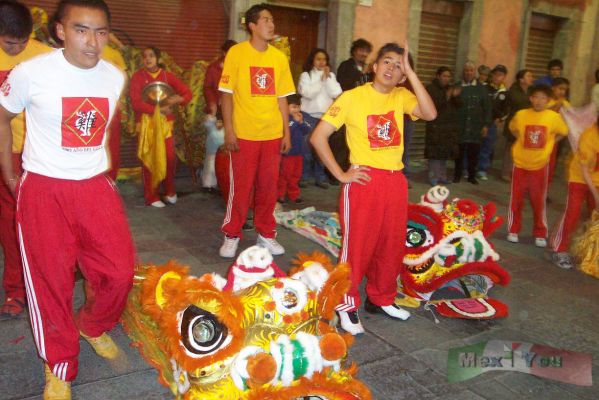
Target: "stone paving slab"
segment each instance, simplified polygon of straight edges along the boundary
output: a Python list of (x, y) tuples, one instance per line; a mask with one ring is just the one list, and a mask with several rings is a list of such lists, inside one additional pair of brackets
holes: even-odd
[[(359, 365), (359, 376), (372, 390), (375, 399), (451, 399), (474, 400), (599, 399), (599, 281), (575, 271), (563, 271), (551, 265), (544, 250), (533, 247), (529, 231), (531, 225), (530, 208), (526, 208), (520, 245), (505, 241), (506, 229), (505, 223), (491, 239), (502, 259), (501, 263), (512, 275), (512, 283), (507, 287), (494, 288), (490, 294), (510, 306), (510, 317), (493, 321), (468, 321), (439, 318), (438, 324), (431, 313), (422, 309), (416, 310), (408, 321), (397, 321), (361, 312), (367, 333), (355, 341), (348, 358)], [(189, 177), (181, 176), (177, 181), (180, 196), (177, 205), (160, 210), (144, 206), (140, 185), (131, 182), (119, 183), (119, 189), (125, 202), (140, 262), (160, 264), (173, 259), (189, 266), (194, 276), (209, 272), (226, 273), (230, 261), (221, 259), (217, 254), (222, 238), (220, 231), (224, 209), (220, 197), (192, 188)], [(448, 349), (492, 339), (533, 342), (593, 354), (593, 387), (581, 387), (545, 380), (529, 375), (512, 372), (490, 372), (460, 383), (446, 382)], [(156, 381), (157, 373), (142, 359), (119, 325), (111, 333), (124, 352), (126, 361), (112, 365), (97, 357), (87, 343), (81, 342), (80, 373), (73, 386), (73, 398), (78, 399), (165, 399), (173, 397)], [(42, 365), (38, 358), (27, 318), (0, 321), (0, 399), (38, 399), (44, 387)], [(496, 201), (500, 215), (505, 215), (509, 197), (509, 185), (492, 178), (478, 186), (462, 183), (450, 186), (451, 197), (469, 197), (479, 202)], [(280, 228), (278, 238), (286, 247), (288, 253), (275, 259), (283, 269), (287, 268), (293, 256), (300, 251), (324, 250), (317, 245), (284, 228)], [(319, 210), (336, 211), (339, 187), (323, 190), (312, 186), (303, 190), (302, 196)], [(563, 206), (565, 187), (557, 178), (550, 191), (551, 202), (548, 208), (548, 220), (552, 223), (557, 220)], [(424, 173), (417, 170), (409, 199), (415, 203), (427, 189)], [(75, 287), (74, 307), (83, 303), (82, 285), (80, 280)], [(245, 232), (242, 247), (254, 244), (256, 233)]]

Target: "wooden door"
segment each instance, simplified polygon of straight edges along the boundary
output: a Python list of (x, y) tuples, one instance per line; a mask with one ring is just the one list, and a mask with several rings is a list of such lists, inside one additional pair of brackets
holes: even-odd
[(302, 67), (310, 52), (313, 48), (317, 47), (318, 35), (318, 28), (320, 16), (320, 12), (311, 10), (269, 5), (272, 11), (275, 22), (275, 31), (278, 35), (288, 37), (291, 51), (291, 71), (296, 84), (302, 71)]

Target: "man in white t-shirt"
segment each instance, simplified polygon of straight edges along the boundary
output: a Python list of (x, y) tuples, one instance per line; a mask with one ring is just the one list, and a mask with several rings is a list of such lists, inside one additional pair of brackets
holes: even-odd
[[(46, 366), (46, 384), (44, 399), (70, 398), (70, 383), (77, 375), (80, 332), (98, 354), (106, 358), (116, 358), (120, 351), (106, 333), (118, 322), (132, 284), (134, 260), (134, 249), (122, 202), (112, 181), (104, 175), (109, 166), (106, 148), (106, 132), (125, 81), (124, 75), (114, 66), (100, 59), (100, 55), (108, 40), (110, 15), (104, 0), (62, 0), (57, 9), (57, 34), (64, 42), (64, 48), (25, 62), (14, 68), (0, 89), (0, 163), (4, 179), (17, 196), (17, 222), (32, 329), (39, 354)], [(27, 134), (23, 154), (24, 174), (20, 177), (14, 176), (10, 159), (11, 139), (10, 120), (24, 109), (26, 113)], [(73, 317), (72, 305), (75, 265), (79, 266), (90, 287), (86, 304)]]

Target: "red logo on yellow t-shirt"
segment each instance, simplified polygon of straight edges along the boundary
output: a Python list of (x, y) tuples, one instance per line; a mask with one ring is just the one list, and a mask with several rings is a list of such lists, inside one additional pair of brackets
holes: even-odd
[(251, 65), (250, 69), (251, 91), (251, 95), (275, 95), (275, 83), (274, 68), (270, 67), (252, 67)]
[(62, 148), (78, 149), (99, 147), (102, 143), (108, 121), (109, 111), (109, 103), (107, 98), (83, 97), (70, 97), (62, 99)]
[(328, 114), (332, 117), (336, 117), (340, 111), (342, 109), (338, 106), (331, 106), (328, 111)]
[(401, 141), (401, 133), (400, 133), (394, 118), (394, 111), (390, 111), (389, 113), (382, 115), (369, 115), (367, 118), (367, 125), (368, 137), (370, 144), (370, 148), (382, 148), (396, 146), (400, 145)]
[(543, 149), (547, 142), (547, 130), (546, 126), (538, 125), (526, 125), (525, 129), (524, 138), (524, 148), (529, 149)]

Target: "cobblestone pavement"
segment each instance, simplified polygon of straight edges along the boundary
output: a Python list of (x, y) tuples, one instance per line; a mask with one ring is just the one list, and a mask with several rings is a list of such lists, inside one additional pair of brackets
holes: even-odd
[[(420, 309), (408, 321), (398, 322), (361, 313), (367, 333), (357, 339), (350, 356), (360, 367), (359, 376), (371, 389), (375, 399), (491, 399), (495, 400), (530, 399), (599, 399), (599, 281), (576, 271), (563, 271), (550, 264), (544, 251), (533, 246), (528, 228), (523, 231), (520, 245), (505, 241), (505, 223), (491, 239), (501, 257), (501, 263), (512, 275), (512, 283), (506, 288), (493, 288), (492, 295), (510, 306), (510, 316), (506, 319), (482, 322), (442, 319), (436, 324), (431, 313)], [(145, 263), (161, 264), (173, 258), (190, 266), (194, 275), (215, 271), (224, 274), (229, 264), (217, 255), (222, 238), (219, 230), (224, 210), (219, 197), (192, 187), (189, 177), (182, 176), (177, 179), (180, 201), (162, 210), (144, 206), (140, 185), (132, 182), (118, 183), (125, 201), (140, 260)], [(581, 387), (554, 382), (515, 372), (490, 372), (465, 382), (450, 384), (446, 378), (447, 349), (475, 343), (490, 339), (525, 341), (594, 354), (594, 387)], [(80, 373), (73, 385), (73, 398), (78, 399), (163, 399), (172, 398), (167, 390), (156, 381), (156, 371), (141, 358), (119, 326), (110, 333), (127, 353), (127, 361), (112, 366), (96, 356), (86, 342), (81, 344)], [(38, 399), (43, 390), (43, 367), (37, 356), (27, 317), (0, 322), (0, 399)], [(509, 184), (492, 178), (476, 187), (466, 182), (450, 185), (451, 197), (469, 197), (480, 202), (495, 201), (501, 215), (506, 215), (509, 198)], [(317, 245), (284, 228), (279, 228), (279, 240), (287, 248), (287, 254), (275, 259), (284, 269), (295, 252), (321, 249)], [(304, 206), (313, 205), (322, 210), (332, 211), (336, 209), (339, 187), (323, 189), (310, 187), (303, 191)], [(550, 189), (548, 216), (550, 224), (555, 222), (565, 200), (565, 186), (559, 178)], [(409, 198), (415, 202), (427, 189), (423, 172), (415, 175)], [(82, 282), (78, 280), (75, 290), (75, 307), (81, 306), (83, 297)], [(241, 244), (242, 249), (255, 241), (255, 232), (248, 232)], [(529, 216), (524, 222), (524, 227), (532, 227)]]

